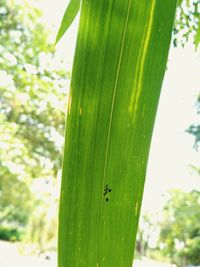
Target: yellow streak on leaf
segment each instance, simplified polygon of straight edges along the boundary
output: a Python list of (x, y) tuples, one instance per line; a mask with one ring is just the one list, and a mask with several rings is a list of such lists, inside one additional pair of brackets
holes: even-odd
[(149, 24), (148, 22), (147, 30), (144, 34), (144, 36), (145, 36), (140, 49), (138, 59), (136, 66), (137, 66), (136, 71), (136, 76), (133, 88), (134, 88), (131, 98), (130, 104), (129, 107), (129, 112), (132, 113), (134, 112), (134, 121), (135, 119), (135, 118), (138, 106), (138, 101), (140, 97), (141, 92), (143, 87), (142, 88), (143, 79), (142, 81), (145, 63), (145, 59), (147, 54), (148, 49), (148, 45), (150, 40), (152, 30), (154, 14), (156, 2), (156, 0), (154, 0), (152, 3), (152, 4), (149, 17)]

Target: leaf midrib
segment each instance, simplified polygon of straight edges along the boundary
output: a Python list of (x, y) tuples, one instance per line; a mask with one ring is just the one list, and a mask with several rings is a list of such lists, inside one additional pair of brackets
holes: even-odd
[[(108, 129), (107, 140), (106, 145), (105, 160), (104, 164), (103, 171), (102, 188), (101, 193), (103, 192), (106, 176), (106, 173), (108, 158), (109, 147), (111, 134), (111, 130), (113, 114), (114, 107), (115, 103), (117, 87), (118, 84), (120, 71), (121, 67), (122, 57), (124, 49), (126, 37), (128, 23), (131, 7), (132, 0), (129, 0), (128, 5), (127, 11), (127, 15), (125, 21), (125, 25), (123, 31), (122, 38), (122, 42), (121, 49), (119, 54), (119, 58), (117, 67), (116, 78), (113, 91), (113, 95), (112, 99), (110, 115)], [(101, 209), (100, 213), (99, 222), (99, 229), (97, 247), (98, 247), (97, 252), (97, 267), (99, 267), (100, 260), (99, 258), (100, 252), (99, 254), (100, 248), (100, 238), (102, 229), (101, 224), (101, 220), (103, 212), (103, 193), (101, 196), (101, 204), (100, 209)]]

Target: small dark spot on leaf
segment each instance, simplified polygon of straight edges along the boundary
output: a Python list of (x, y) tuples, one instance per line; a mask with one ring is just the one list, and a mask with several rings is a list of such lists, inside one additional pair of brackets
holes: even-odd
[[(112, 189), (107, 185), (109, 184), (106, 184), (104, 190), (104, 195), (105, 197), (108, 193), (112, 191)], [(105, 199), (108, 203), (109, 200), (106, 196), (106, 199)]]

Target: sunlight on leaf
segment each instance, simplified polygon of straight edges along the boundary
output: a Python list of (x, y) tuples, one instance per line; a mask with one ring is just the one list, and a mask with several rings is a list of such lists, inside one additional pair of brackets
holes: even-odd
[(155, 117), (167, 60), (176, 5), (176, 1), (172, 0), (161, 1), (151, 0), (88, 0), (82, 2), (79, 28), (70, 89), (70, 105), (68, 109), (64, 152), (62, 176), (59, 223), (58, 262), (60, 267), (131, 267), (133, 259), (135, 242), (142, 198), (149, 150)]

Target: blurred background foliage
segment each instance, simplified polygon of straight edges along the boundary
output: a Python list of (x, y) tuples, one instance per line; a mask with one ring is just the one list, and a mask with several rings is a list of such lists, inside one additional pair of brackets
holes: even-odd
[[(66, 65), (56, 52), (54, 45), (49, 38), (51, 31), (44, 26), (42, 13), (37, 6), (26, 0), (0, 0), (0, 139), (0, 239), (12, 241), (23, 241), (23, 250), (26, 254), (33, 253), (41, 254), (46, 251), (56, 251), (57, 225), (57, 216), (59, 196), (59, 183), (61, 171), (61, 162), (64, 134), (65, 116), (69, 86), (70, 72), (66, 70)], [(139, 257), (148, 255), (155, 258), (167, 257), (178, 265), (187, 263), (200, 264), (200, 219), (199, 215), (200, 203), (200, 193), (196, 191), (185, 193), (178, 191), (169, 192), (169, 199), (160, 218), (145, 214), (141, 219), (141, 224), (138, 234), (136, 250)], [(185, 1), (179, 1), (176, 19), (174, 26), (172, 42), (174, 46), (184, 46), (189, 39), (193, 41), (196, 47), (200, 41), (199, 15), (200, 9), (198, 0)], [(200, 140), (200, 125), (192, 125), (186, 130), (195, 137), (194, 146), (197, 150)], [(200, 96), (197, 100), (197, 107), (199, 113), (200, 101)], [(155, 233), (156, 239), (152, 241), (151, 233)], [(192, 166), (198, 170), (198, 166)]]
[(183, 192), (179, 190), (171, 190), (168, 194), (166, 203), (161, 214), (157, 216), (150, 214), (144, 214), (140, 220), (141, 225), (138, 233), (136, 250), (139, 257), (146, 256), (164, 261), (168, 261), (174, 263), (178, 266), (184, 266), (191, 264), (199, 267), (200, 261), (200, 212), (199, 214), (200, 206), (200, 192), (195, 190), (191, 192)]
[(200, 13), (199, 0), (179, 0), (178, 3), (175, 22), (174, 23), (172, 42), (175, 47), (179, 45), (183, 46), (187, 43), (190, 38), (192, 39), (194, 43), (196, 48), (197, 48), (200, 41), (200, 19), (199, 21)]
[(200, 203), (200, 192), (194, 190), (189, 193), (185, 193), (177, 190), (170, 192), (169, 198), (163, 211), (163, 217), (160, 223), (160, 247), (165, 255), (173, 259), (180, 266), (184, 266), (187, 262), (192, 263), (196, 265), (200, 264)]
[[(56, 233), (56, 221), (50, 226), (46, 225), (46, 218), (52, 208), (49, 203), (58, 203), (58, 194), (54, 190), (57, 183), (58, 175), (61, 165), (61, 158), (64, 130), (64, 124), (68, 90), (67, 87), (69, 76), (61, 59), (57, 57), (53, 43), (48, 41), (49, 31), (43, 24), (41, 11), (32, 5), (28, 1), (0, 0), (0, 122), (1, 126), (0, 131), (0, 223), (0, 237), (9, 240), (19, 240), (23, 238), (27, 241), (38, 243), (42, 250), (45, 244), (51, 239), (55, 239)], [(58, 209), (54, 209), (54, 218)], [(41, 232), (47, 236), (41, 238)]]

